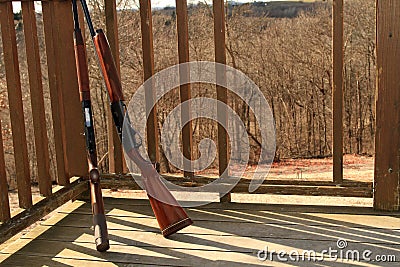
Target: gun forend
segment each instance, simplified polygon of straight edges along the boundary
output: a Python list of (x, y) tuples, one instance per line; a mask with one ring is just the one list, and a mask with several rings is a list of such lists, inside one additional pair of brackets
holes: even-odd
[(109, 44), (106, 37), (104, 33), (101, 29), (96, 30), (96, 34), (93, 38), (93, 40), (101, 69), (105, 82), (106, 87), (110, 98), (111, 103), (124, 100), (123, 97), (122, 88), (119, 75), (110, 49)]
[(75, 29), (74, 33), (75, 37), (75, 47), (74, 45), (75, 52), (75, 56), (78, 80), (79, 89), (80, 95), (80, 101), (85, 101), (90, 100), (90, 92), (89, 81), (87, 61), (86, 50), (82, 34), (80, 29)]

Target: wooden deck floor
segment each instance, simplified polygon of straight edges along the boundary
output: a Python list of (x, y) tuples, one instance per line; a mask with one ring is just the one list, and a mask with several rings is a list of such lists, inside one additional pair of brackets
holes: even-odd
[[(228, 204), (214, 203), (202, 207), (188, 209), (188, 213), (196, 223), (168, 239), (163, 238), (159, 231), (148, 201), (127, 199), (105, 198), (111, 244), (111, 249), (106, 253), (99, 253), (94, 248), (91, 224), (90, 205), (79, 200), (65, 206), (49, 219), (42, 222), (31, 231), (8, 245), (1, 248), (0, 255), (0, 265), (5, 266), (142, 266), (146, 265), (163, 266), (327, 266), (398, 266), (400, 259), (400, 213), (377, 213), (368, 208), (327, 207), (307, 206), (247, 204), (232, 203)], [(321, 252), (330, 248), (338, 250), (337, 239), (347, 240), (347, 247), (340, 251), (357, 250), (361, 253), (366, 250), (371, 250), (371, 259), (378, 255), (394, 255), (397, 262), (386, 263), (378, 262), (335, 260), (324, 254), (324, 261), (293, 261), (286, 255), (287, 262), (279, 261), (277, 253), (273, 253), (273, 260), (260, 261), (257, 257), (258, 251), (268, 247), (268, 252), (281, 250), (291, 254), (294, 249), (301, 255), (305, 249)]]

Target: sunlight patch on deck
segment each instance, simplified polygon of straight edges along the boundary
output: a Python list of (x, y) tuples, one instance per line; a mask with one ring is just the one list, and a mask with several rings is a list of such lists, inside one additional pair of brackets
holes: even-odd
[[(84, 266), (91, 267), (96, 267), (100, 265), (106, 267), (110, 267), (119, 266), (111, 262), (107, 262), (107, 261), (101, 258), (93, 256), (66, 248), (67, 249), (64, 249), (54, 257), (53, 256), (52, 260), (66, 265), (72, 266), (76, 266), (77, 262), (77, 260), (80, 260), (85, 259), (84, 264)], [(83, 260), (82, 263), (83, 265)]]
[[(111, 237), (110, 242), (111, 240), (110, 248), (107, 253), (114, 252), (122, 254), (129, 254), (133, 256), (137, 255), (138, 258), (141, 255), (145, 255), (151, 257), (157, 257), (173, 259), (178, 259), (178, 258), (165, 254), (158, 252), (152, 251), (143, 247), (136, 246), (133, 244), (141, 242), (132, 235), (121, 234), (120, 236), (126, 239), (130, 239), (128, 240), (133, 242), (129, 244), (117, 241)], [(87, 234), (83, 234), (72, 243), (82, 247), (87, 248), (87, 243), (93, 242), (93, 236)], [(113, 233), (116, 231), (110, 231), (113, 236), (115, 235), (118, 236), (118, 233)], [(94, 242), (92, 246), (93, 251), (96, 251)], [(157, 243), (152, 244), (157, 246)], [(123, 255), (121, 259), (123, 261)], [(150, 240), (145, 240), (148, 241)]]
[(311, 196), (289, 195), (267, 194), (248, 194), (232, 193), (231, 198), (232, 202), (243, 203), (252, 203), (275, 204), (298, 205), (330, 206), (337, 206), (360, 207), (373, 207), (373, 198), (349, 197), (322, 196)]

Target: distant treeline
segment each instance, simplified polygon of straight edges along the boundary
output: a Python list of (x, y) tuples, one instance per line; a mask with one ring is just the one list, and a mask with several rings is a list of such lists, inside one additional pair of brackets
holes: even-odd
[[(326, 2), (319, 2), (321, 1), (313, 2), (289, 1), (276, 1), (272, 2), (266, 1), (260, 1), (256, 2), (244, 3), (232, 1), (228, 1), (226, 7), (226, 13), (228, 17), (234, 15), (234, 12), (240, 12), (242, 16), (251, 17), (259, 17), (282, 18), (293, 18), (298, 16), (301, 12), (308, 11), (312, 11), (318, 8), (323, 5), (326, 5)], [(198, 9), (204, 8), (207, 4), (200, 2), (196, 4), (190, 4), (188, 8), (189, 13), (194, 12)], [(157, 11), (161, 14), (168, 15), (175, 15), (175, 7), (166, 7)]]

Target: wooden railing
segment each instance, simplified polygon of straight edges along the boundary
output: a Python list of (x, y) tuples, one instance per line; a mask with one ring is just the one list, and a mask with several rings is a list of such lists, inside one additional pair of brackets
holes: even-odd
[[(7, 182), (3, 149), (1, 144), (0, 168), (1, 184), (0, 219), (3, 223), (2, 228), (1, 240), (5, 239), (41, 217), (87, 189), (87, 185), (78, 181), (71, 182), (71, 178), (75, 176), (82, 177), (86, 175), (87, 169), (85, 146), (82, 134), (83, 130), (82, 119), (77, 88), (77, 81), (72, 37), (73, 27), (71, 16), (71, 3), (67, 1), (43, 1), (42, 6), (43, 22), (48, 70), (48, 77), (51, 106), (51, 113), (54, 136), (49, 137), (54, 140), (56, 164), (56, 177), (50, 177), (50, 164), (48, 132), (45, 116), (45, 107), (43, 86), (36, 17), (33, 1), (21, 1), (22, 8), (23, 26), (29, 81), (30, 109), (28, 113), (32, 115), (38, 183), (40, 194), (45, 198), (35, 203), (32, 198), (31, 185), (31, 172), (29, 163), (22, 90), (13, 9), (11, 1), (0, 1), (0, 9), (1, 31), (6, 78), (14, 157), (19, 207), (25, 210), (14, 215), (10, 213)], [(60, 186), (52, 188), (52, 179)]]
[[(73, 28), (71, 2), (62, 0), (42, 1), (42, 11), (51, 105), (51, 112), (54, 135), (49, 138), (54, 139), (56, 159), (56, 177), (51, 177), (49, 167), (48, 134), (45, 117), (45, 104), (43, 98), (42, 72), (40, 64), (38, 36), (33, 1), (22, 1), (22, 12), (28, 71), (36, 157), (37, 161), (38, 182), (40, 193), (45, 198), (36, 203), (32, 200), (31, 183), (25, 125), (14, 19), (11, 0), (0, 0), (0, 14), (2, 39), (12, 134), (19, 206), (25, 210), (12, 217), (10, 212), (3, 146), (0, 141), (0, 219), (3, 223), (0, 227), (0, 241), (3, 241), (52, 210), (87, 190), (87, 184), (75, 177), (84, 177), (88, 174), (82, 122), (81, 108), (79, 102), (73, 45)], [(323, 195), (372, 197), (372, 183), (355, 183), (343, 182), (343, 130), (342, 126), (343, 90), (343, 0), (335, 0), (333, 11), (333, 87), (333, 136), (333, 182), (298, 182), (279, 181), (264, 183), (256, 193)], [(124, 173), (124, 167), (121, 146), (112, 124), (108, 123), (109, 174), (105, 176), (104, 187), (122, 187), (139, 189), (132, 179), (124, 179), (123, 175), (115, 176)], [(376, 181), (386, 184), (379, 170), (392, 168), (390, 173), (397, 173), (397, 178), (390, 179), (390, 186), (385, 186), (383, 190), (387, 193), (395, 193), (393, 199), (388, 199), (379, 192), (375, 201), (376, 207), (391, 210), (398, 209), (399, 192), (395, 185), (399, 183), (399, 150), (379, 139), (378, 145), (381, 149), (390, 149), (398, 165), (377, 160), (377, 171)], [(140, 0), (141, 28), (144, 80), (154, 75), (154, 59), (151, 9), (150, 0)], [(225, 44), (224, 0), (213, 0), (215, 51), (215, 62), (226, 63)], [(179, 63), (189, 62), (187, 2), (179, 0), (176, 7)], [(119, 51), (116, 0), (105, 0), (106, 33), (115, 59), (119, 67)], [(151, 161), (159, 161), (157, 119), (155, 107), (147, 123), (147, 147)], [(224, 171), (228, 163), (227, 137), (223, 127), (218, 127), (219, 169), (220, 176)], [(192, 125), (188, 123), (183, 129), (182, 134), (183, 147), (189, 148), (183, 153), (188, 159), (192, 158)], [(197, 186), (209, 183), (210, 179), (205, 176), (188, 181), (169, 177), (170, 180), (185, 186)], [(378, 41), (378, 45), (384, 46), (386, 50), (379, 50), (378, 63), (382, 67), (388, 67), (385, 62), (394, 60), (387, 55), (391, 49)], [(399, 113), (399, 104), (394, 106), (385, 106), (378, 110), (378, 123), (383, 121), (383, 114), (387, 112)], [(180, 97), (181, 103), (191, 98), (190, 85), (186, 84), (180, 87)], [(223, 102), (227, 101), (227, 90), (217, 86), (217, 98)], [(247, 192), (247, 181), (242, 181), (231, 192)], [(385, 34), (390, 24), (383, 24), (378, 30), (378, 34)], [(378, 1), (383, 8), (379, 10), (382, 20), (383, 12), (390, 12), (382, 1)], [(193, 172), (184, 172), (185, 177), (194, 178)], [(221, 201), (230, 201), (230, 193), (220, 199)], [(377, 131), (388, 131), (383, 124)], [(52, 180), (59, 186), (52, 189)], [(390, 36), (397, 40), (400, 36)], [(111, 122), (111, 114), (107, 118)]]

